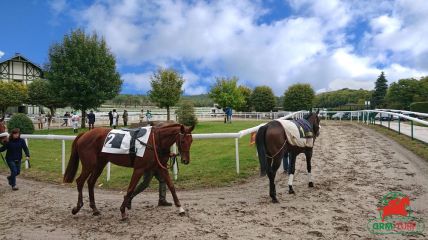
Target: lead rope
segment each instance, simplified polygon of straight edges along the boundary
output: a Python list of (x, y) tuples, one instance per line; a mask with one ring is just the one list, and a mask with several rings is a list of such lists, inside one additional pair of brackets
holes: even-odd
[(168, 168), (162, 165), (159, 159), (157, 152), (156, 144), (154, 134), (153, 132), (152, 136), (153, 144), (153, 148), (155, 156), (155, 158), (158, 164), (162, 169), (167, 170), (168, 170)]

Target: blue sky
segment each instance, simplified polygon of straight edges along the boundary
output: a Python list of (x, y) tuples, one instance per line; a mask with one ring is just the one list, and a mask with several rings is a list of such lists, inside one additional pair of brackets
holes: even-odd
[(157, 67), (173, 67), (183, 74), (186, 81), (184, 87), (185, 94), (198, 94), (207, 92), (217, 76), (238, 76), (240, 84), (251, 86), (266, 85), (273, 87), (274, 93), (280, 96), (289, 85), (299, 82), (310, 83), (319, 92), (344, 88), (357, 88), (372, 89), (374, 80), (384, 70), (389, 82), (404, 78), (426, 76), (428, 71), (428, 26), (428, 4), (423, 0), (342, 0), (320, 1), (316, 0), (240, 1), (227, 0), (205, 1), (164, 0), (154, 1), (136, 0), (76, 1), (64, 0), (17, 0), (3, 2), (0, 18), (4, 22), (0, 39), (0, 60), (19, 52), (40, 65), (46, 64), (48, 48), (51, 44), (61, 40), (64, 34), (78, 27), (103, 35), (117, 60), (117, 66), (124, 82), (122, 93), (145, 94), (150, 88), (149, 77)]

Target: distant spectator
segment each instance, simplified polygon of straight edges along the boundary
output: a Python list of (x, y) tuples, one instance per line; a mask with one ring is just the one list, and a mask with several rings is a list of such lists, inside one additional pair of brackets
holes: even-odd
[(124, 126), (127, 126), (128, 120), (128, 114), (127, 110), (124, 110), (122, 118), (123, 118)]
[(113, 124), (113, 115), (112, 111), (109, 111), (108, 115), (109, 117), (109, 124), (111, 128)]
[(29, 161), (30, 155), (29, 150), (24, 139), (20, 138), (20, 129), (17, 128), (12, 130), (11, 134), (9, 137), (9, 141), (4, 145), (0, 148), (0, 152), (7, 150), (6, 157), (6, 161), (11, 171), (11, 175), (7, 177), (9, 184), (12, 188), (12, 190), (18, 190), (18, 187), (16, 187), (16, 177), (20, 174), (22, 155), (22, 151), (24, 151), (26, 156), (26, 160)]
[(144, 120), (145, 114), (143, 109), (142, 108), (139, 116), (140, 122), (140, 124), (142, 124)]
[(49, 130), (50, 128), (51, 123), (52, 121), (52, 116), (50, 112), (47, 114), (47, 124)]
[(146, 115), (147, 123), (149, 123), (152, 117), (151, 111), (149, 110), (147, 110)]
[(94, 129), (95, 117), (95, 113), (94, 115), (93, 110), (91, 110), (89, 114), (87, 116), (88, 120), (89, 130)]
[(119, 118), (117, 111), (116, 113), (116, 109), (113, 109), (112, 116), (112, 125), (114, 129), (116, 129), (118, 122), (118, 116)]
[(78, 126), (80, 118), (75, 111), (73, 114), (72, 112), (72, 115), (71, 120), (74, 133), (77, 133), (78, 131)]
[(227, 122), (228, 123), (232, 123), (232, 108), (228, 107), (227, 107), (225, 112), (227, 119), (226, 118)]
[(64, 124), (67, 128), (68, 124), (68, 121), (70, 117), (70, 113), (68, 112), (66, 112), (63, 117), (63, 121), (64, 121), (62, 125), (60, 126), (64, 126)]
[(45, 119), (43, 118), (45, 118), (43, 114), (40, 113), (38, 117), (37, 116), (38, 125), (38, 129), (43, 129), (43, 124)]

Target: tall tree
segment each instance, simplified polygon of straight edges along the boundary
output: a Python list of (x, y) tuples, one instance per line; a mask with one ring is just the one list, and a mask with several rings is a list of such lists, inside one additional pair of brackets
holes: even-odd
[(96, 34), (88, 35), (82, 29), (77, 29), (69, 34), (65, 35), (62, 42), (53, 44), (49, 50), (49, 61), (47, 65), (47, 78), (52, 84), (52, 88), (59, 93), (60, 97), (68, 103), (71, 107), (82, 111), (82, 128), (85, 127), (86, 110), (99, 107), (103, 102), (116, 96), (120, 92), (122, 81), (119, 74), (116, 70), (116, 60), (106, 44), (105, 40)]
[(167, 109), (167, 120), (170, 120), (170, 107), (174, 106), (179, 102), (180, 98), (183, 93), (182, 88), (184, 81), (183, 77), (176, 71), (172, 69), (163, 69), (159, 68), (151, 77), (151, 85), (152, 89), (149, 93), (150, 100), (158, 105), (159, 107)]
[(254, 90), (251, 96), (251, 103), (254, 108), (257, 112), (268, 112), (274, 109), (276, 103), (276, 99), (271, 88), (267, 86), (259, 86), (254, 89)]
[(32, 83), (28, 85), (28, 97), (29, 95), (28, 103), (35, 105), (39, 105), (47, 107), (51, 111), (51, 115), (54, 116), (57, 108), (67, 107), (67, 103), (59, 96), (58, 92), (54, 91), (52, 87), (50, 81), (41, 79), (35, 79)]
[(28, 90), (26, 86), (22, 84), (14, 82), (10, 82), (0, 81), (0, 109), (2, 113), (3, 117), (5, 114), (5, 112), (8, 107), (17, 106), (26, 102), (27, 102), (28, 96)]
[(375, 83), (375, 88), (373, 93), (371, 102), (371, 106), (375, 108), (380, 108), (384, 106), (385, 104), (385, 97), (387, 93), (388, 86), (387, 84), (387, 80), (383, 71), (382, 71)]
[(399, 81), (391, 84), (388, 90), (387, 97), (386, 97), (389, 108), (398, 109), (409, 110), (411, 103), (420, 100), (418, 96), (426, 96), (427, 94), (421, 86), (421, 82), (415, 79), (400, 79)]
[(235, 110), (242, 112), (250, 112), (252, 107), (251, 103), (251, 99), (252, 91), (250, 88), (240, 85), (238, 88), (244, 98), (244, 102)]
[(223, 77), (218, 77), (215, 84), (211, 88), (209, 93), (209, 97), (215, 101), (221, 108), (231, 107), (234, 109), (236, 109), (244, 103), (244, 97), (239, 89), (238, 89), (237, 85), (238, 77), (227, 78)]
[(294, 84), (287, 89), (284, 94), (284, 100), (283, 104), (284, 110), (292, 111), (307, 110), (311, 110), (312, 108), (315, 96), (315, 93), (313, 89), (310, 84)]

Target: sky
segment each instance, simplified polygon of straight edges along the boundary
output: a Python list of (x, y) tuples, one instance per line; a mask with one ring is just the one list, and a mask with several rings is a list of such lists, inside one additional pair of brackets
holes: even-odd
[(1, 2), (0, 17), (3, 23), (0, 38), (0, 61), (19, 53), (40, 65), (44, 65), (48, 60), (49, 45), (61, 41), (64, 35), (77, 28), (82, 28), (88, 33), (96, 32), (104, 37), (117, 62), (117, 68), (123, 80), (122, 93), (133, 94), (146, 94), (150, 87), (149, 78), (158, 67), (177, 69), (185, 79), (183, 90), (186, 95), (207, 93), (217, 77), (239, 77), (239, 84), (253, 87), (263, 85), (271, 87), (276, 95), (282, 95), (289, 86), (296, 83), (310, 83), (317, 93), (345, 88), (360, 89), (373, 89), (377, 76), (384, 71), (389, 83), (405, 78), (428, 76), (428, 26), (428, 3), (424, 0), (256, 0), (252, 1), (238, 0), (187, 1), (183, 0), (94, 0), (16, 0)]

